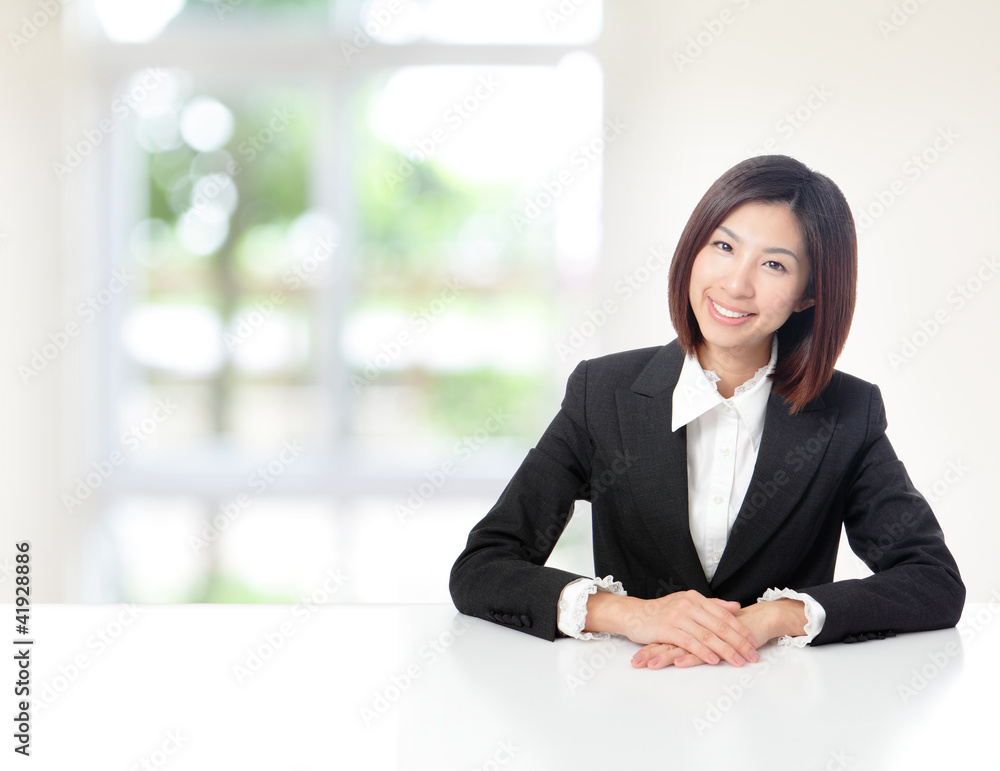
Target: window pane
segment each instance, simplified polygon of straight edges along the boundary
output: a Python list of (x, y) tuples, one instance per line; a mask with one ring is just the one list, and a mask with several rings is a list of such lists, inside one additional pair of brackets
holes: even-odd
[[(323, 585), (330, 571), (343, 575), (334, 509), (327, 501), (292, 498), (250, 498), (250, 505), (246, 506), (218, 540), (215, 555), (215, 570), (204, 599), (210, 602), (297, 602)], [(340, 586), (334, 582), (327, 591), (327, 601), (339, 601)]]
[(107, 574), (101, 583), (112, 586), (123, 600), (138, 602), (189, 602), (203, 593), (210, 564), (210, 551), (191, 547), (190, 538), (197, 535), (205, 517), (206, 507), (197, 499), (177, 497), (135, 496), (119, 499), (109, 513), (104, 531), (112, 544), (113, 561), (102, 561), (100, 569)]
[(453, 44), (560, 44), (583, 43), (594, 40), (600, 33), (602, 21), (602, 0), (570, 0), (550, 2), (543, 0), (411, 0), (370, 0), (363, 3), (360, 16), (365, 31), (383, 43), (403, 43), (417, 40)]
[(558, 330), (565, 328), (565, 288), (591, 274), (599, 249), (600, 148), (592, 142), (601, 135), (600, 70), (588, 55), (573, 55), (556, 67), (408, 67), (373, 78), (363, 95), (356, 181), (360, 206), (354, 297), (341, 339), (357, 409), (352, 411), (352, 429), (360, 439), (392, 436), (453, 437), (480, 431), (488, 424), (498, 436), (536, 436), (551, 417), (551, 400), (538, 395), (553, 386), (552, 358)]
[(138, 43), (152, 41), (169, 29), (171, 33), (201, 35), (208, 31), (218, 34), (237, 34), (241, 31), (279, 33), (298, 36), (337, 32), (344, 41), (341, 51), (348, 60), (374, 42), (393, 45), (417, 42), (456, 44), (577, 44), (595, 41), (602, 28), (602, 0), (397, 0), (192, 0), (93, 0), (95, 25), (109, 40), (120, 43)]
[(131, 0), (93, 0), (94, 17), (97, 28), (110, 40), (117, 43), (142, 43), (157, 39), (168, 27), (173, 31), (202, 33), (232, 31), (252, 25), (259, 27), (266, 25), (272, 32), (277, 28), (293, 33), (312, 32), (318, 23), (322, 27), (328, 23), (330, 0), (145, 0), (138, 2)]
[[(338, 531), (333, 506), (322, 500), (295, 498), (263, 498), (247, 495), (230, 497), (215, 504), (193, 498), (132, 496), (120, 499), (109, 515), (105, 529), (118, 562), (104, 567), (103, 585), (115, 584), (126, 600), (139, 602), (297, 602), (325, 582), (329, 571), (343, 570), (336, 562), (346, 560), (338, 543)], [(288, 540), (288, 533), (295, 533), (294, 544)]]
[(325, 436), (328, 414), (316, 385), (323, 355), (318, 319), (322, 293), (329, 288), (337, 255), (337, 231), (329, 215), (311, 208), (310, 194), (318, 136), (324, 128), (317, 95), (289, 90), (257, 90), (251, 95), (209, 89), (181, 71), (166, 74), (167, 84), (138, 109), (133, 132), (143, 160), (139, 174), (149, 202), (130, 232), (127, 260), (137, 277), (121, 329), (121, 341), (128, 365), (125, 391), (118, 405), (123, 428), (146, 418), (162, 400), (176, 405), (176, 414), (157, 427), (155, 440), (141, 443), (145, 454), (223, 442), (256, 450), (288, 440)]

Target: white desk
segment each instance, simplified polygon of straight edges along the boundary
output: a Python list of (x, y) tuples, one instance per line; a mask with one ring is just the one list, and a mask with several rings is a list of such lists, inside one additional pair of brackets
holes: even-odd
[[(764, 647), (765, 662), (738, 669), (725, 665), (679, 670), (633, 670), (628, 661), (638, 646), (621, 639), (613, 643), (547, 642), (459, 614), (450, 606), (323, 606), (311, 611), (291, 606), (139, 606), (133, 616), (117, 606), (37, 606), (32, 609), (33, 695), (39, 699), (32, 711), (32, 757), (25, 769), (115, 769), (148, 768), (268, 770), (345, 769), (698, 769), (908, 769), (1000, 768), (997, 747), (1000, 682), (1000, 604), (968, 606), (960, 628), (855, 644), (796, 650)], [(4, 659), (3, 710), (8, 728), (15, 713), (13, 647), (9, 643)], [(241, 683), (233, 667), (248, 665), (248, 650), (267, 645), (266, 634), (279, 648)], [(10, 758), (14, 742), (8, 729), (3, 752)], [(13, 607), (3, 609), (13, 625)]]

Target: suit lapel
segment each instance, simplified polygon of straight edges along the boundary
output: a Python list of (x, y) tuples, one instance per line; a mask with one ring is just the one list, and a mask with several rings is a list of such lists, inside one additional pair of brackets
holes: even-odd
[(685, 357), (675, 340), (657, 353), (629, 389), (617, 390), (617, 404), (624, 452), (639, 461), (630, 465), (627, 473), (639, 515), (652, 540), (663, 553), (674, 574), (657, 578), (708, 594), (710, 589), (690, 535), (688, 511), (686, 429), (671, 432), (672, 394)]
[(833, 432), (838, 412), (835, 408), (826, 408), (821, 399), (812, 401), (796, 415), (791, 415), (782, 399), (773, 394), (769, 398), (761, 444), (751, 481), (739, 513), (735, 521), (724, 553), (711, 583), (715, 587), (730, 577), (751, 558), (774, 533), (803, 497), (806, 489), (816, 473), (825, 454)]

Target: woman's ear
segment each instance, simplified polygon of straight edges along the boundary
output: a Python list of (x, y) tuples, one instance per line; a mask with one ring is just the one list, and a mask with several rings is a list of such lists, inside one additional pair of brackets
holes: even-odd
[(799, 302), (794, 309), (795, 312), (800, 312), (805, 310), (815, 305), (815, 299), (810, 297), (806, 297), (804, 296)]

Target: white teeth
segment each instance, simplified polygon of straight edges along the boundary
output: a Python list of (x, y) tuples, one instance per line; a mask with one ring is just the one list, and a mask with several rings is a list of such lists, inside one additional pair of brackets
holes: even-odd
[(747, 313), (742, 313), (736, 312), (723, 308), (713, 301), (711, 301), (718, 313), (723, 316), (729, 318), (740, 318), (748, 316), (753, 314)]

